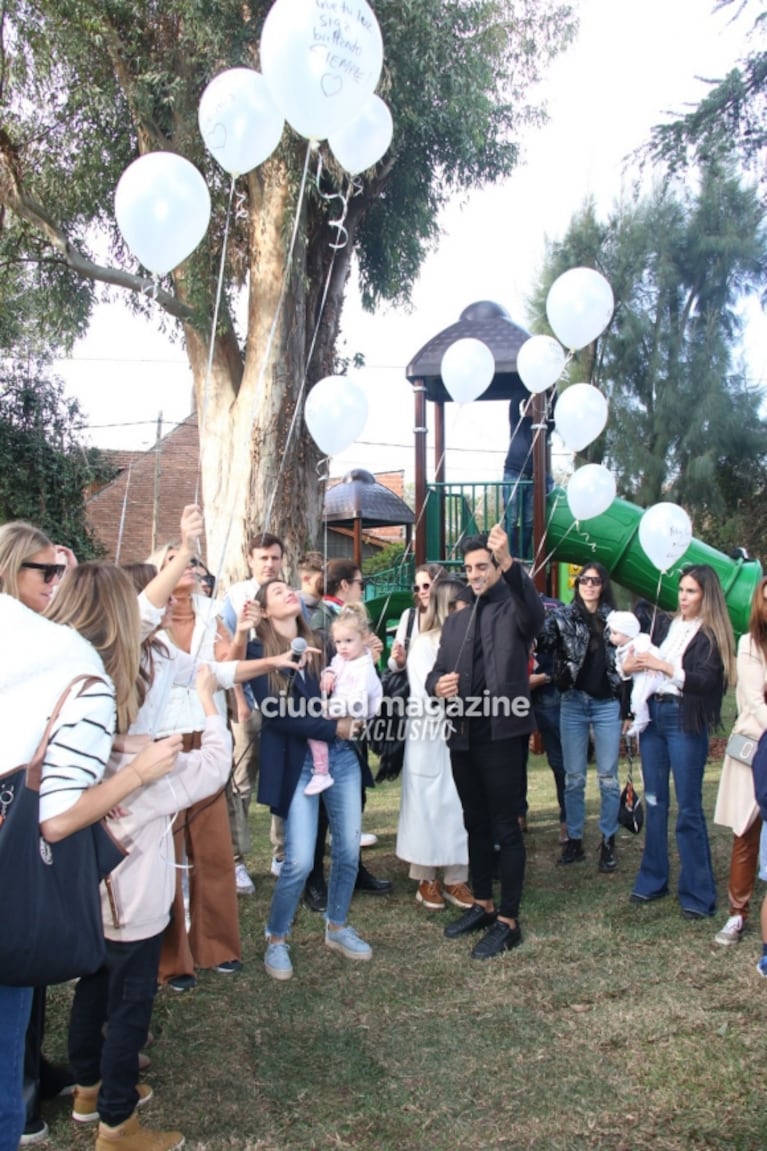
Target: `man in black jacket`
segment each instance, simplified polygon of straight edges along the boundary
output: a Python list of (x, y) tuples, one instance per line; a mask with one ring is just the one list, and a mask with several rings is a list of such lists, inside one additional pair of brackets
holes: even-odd
[[(519, 563), (510, 556), (508, 538), (501, 526), (496, 524), (489, 534), (466, 538), (462, 547), (466, 575), (475, 597), (471, 609), (450, 615), (444, 622), (436, 661), (425, 683), (431, 695), (447, 700), (447, 713), (454, 727), (449, 739), (453, 773), (464, 815), (475, 904), (444, 930), (449, 939), (486, 928), (490, 928), (472, 951), (472, 958), (488, 958), (518, 946), (523, 941), (518, 918), (525, 866), (525, 847), (518, 819), (528, 738), (535, 726), (530, 700), (528, 666), (530, 645), (543, 623), (544, 611), (534, 585)], [(500, 845), (500, 901), (497, 910), (491, 894), (495, 844)]]

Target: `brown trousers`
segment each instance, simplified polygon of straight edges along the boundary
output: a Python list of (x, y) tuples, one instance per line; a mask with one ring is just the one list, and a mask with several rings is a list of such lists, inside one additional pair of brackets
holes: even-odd
[(762, 820), (758, 817), (743, 835), (733, 837), (728, 893), (730, 915), (741, 915), (745, 923), (749, 913), (750, 899), (753, 894), (758, 863)]
[(237, 899), (226, 798), (223, 791), (216, 796), (199, 802), (177, 816), (174, 834), (176, 863), (184, 863), (184, 847), (189, 868), (190, 928), (186, 933), (182, 886), (182, 869), (177, 870), (176, 888), (171, 920), (164, 934), (159, 973), (160, 982), (165, 982), (175, 975), (193, 974), (195, 967), (210, 968), (233, 959), (241, 959)]

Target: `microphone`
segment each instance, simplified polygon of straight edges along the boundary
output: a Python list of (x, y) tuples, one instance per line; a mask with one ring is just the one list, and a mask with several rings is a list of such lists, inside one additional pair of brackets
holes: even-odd
[(303, 637), (297, 636), (292, 640), (290, 645), (291, 651), (291, 659), (294, 665), (287, 670), (287, 693), (291, 692), (293, 687), (298, 666), (308, 646), (307, 642)]

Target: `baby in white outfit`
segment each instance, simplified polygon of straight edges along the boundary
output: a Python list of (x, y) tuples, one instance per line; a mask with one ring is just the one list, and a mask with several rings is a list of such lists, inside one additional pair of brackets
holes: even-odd
[(624, 673), (623, 664), (627, 655), (645, 653), (659, 655), (659, 648), (652, 643), (649, 635), (641, 632), (639, 620), (632, 612), (612, 611), (607, 617), (606, 623), (609, 629), (609, 641), (616, 646), (616, 660), (619, 672), (624, 680), (633, 679), (631, 695), (631, 707), (633, 722), (625, 735), (636, 737), (647, 727), (650, 721), (648, 702), (651, 696), (669, 683), (668, 678), (661, 672), (650, 670), (644, 670), (634, 673), (633, 677)]

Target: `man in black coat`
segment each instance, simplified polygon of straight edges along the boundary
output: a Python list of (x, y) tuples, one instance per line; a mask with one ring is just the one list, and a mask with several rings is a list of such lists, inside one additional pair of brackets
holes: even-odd
[[(544, 610), (532, 581), (510, 554), (508, 536), (499, 524), (487, 534), (467, 538), (462, 545), (465, 572), (475, 598), (471, 607), (446, 618), (435, 664), (425, 683), (429, 693), (447, 701), (447, 714), (454, 728), (448, 739), (454, 777), (464, 815), (475, 904), (444, 930), (449, 939), (490, 928), (473, 949), (472, 958), (488, 958), (518, 946), (523, 941), (518, 916), (525, 869), (525, 847), (518, 819), (527, 744), (535, 723), (530, 701), (528, 666), (531, 643), (543, 624)], [(497, 910), (491, 893), (495, 845), (500, 845), (500, 901)]]

